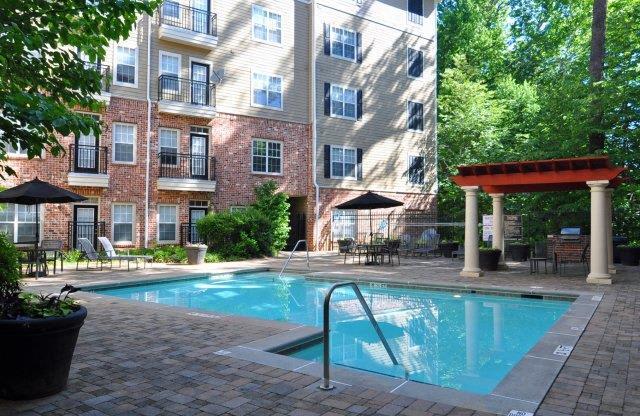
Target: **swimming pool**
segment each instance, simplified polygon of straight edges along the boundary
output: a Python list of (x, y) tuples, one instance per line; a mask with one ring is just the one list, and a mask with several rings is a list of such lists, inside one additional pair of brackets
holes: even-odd
[[(447, 291), (384, 287), (360, 283), (360, 287), (394, 353), (413, 381), (438, 385), (472, 393), (485, 394), (491, 392), (510, 371), (569, 308), (572, 302), (565, 300), (531, 299), (512, 296), (499, 296)], [(301, 276), (288, 276), (279, 280), (276, 273), (261, 273), (214, 275), (191, 279), (151, 283), (134, 286), (97, 289), (95, 293), (140, 301), (204, 310), (218, 313), (297, 323), (322, 328), (322, 305), (326, 291), (333, 283), (306, 279)], [(350, 288), (342, 288), (333, 293), (331, 307), (331, 363), (399, 377), (405, 375), (402, 368), (394, 367)], [(295, 357), (313, 361), (321, 360), (321, 344), (312, 344), (286, 353)]]

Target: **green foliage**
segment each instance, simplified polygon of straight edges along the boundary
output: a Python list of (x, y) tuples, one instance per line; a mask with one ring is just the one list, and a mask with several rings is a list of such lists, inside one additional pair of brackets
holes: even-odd
[(258, 186), (255, 190), (256, 201), (253, 205), (257, 211), (261, 213), (267, 218), (269, 225), (267, 229), (262, 231), (270, 235), (270, 246), (267, 250), (267, 254), (273, 255), (282, 250), (286, 244), (290, 232), (289, 217), (289, 210), (290, 206), (287, 195), (281, 192), (277, 192), (277, 183), (274, 181), (268, 181)]
[(75, 263), (79, 261), (82, 257), (82, 251), (75, 249), (74, 249), (67, 251), (64, 255), (64, 261), (69, 262)]
[(72, 109), (79, 107), (92, 111), (98, 111), (102, 105), (95, 97), (101, 90), (102, 76), (98, 70), (86, 65), (81, 60), (78, 52), (85, 53), (90, 61), (103, 60), (110, 41), (117, 41), (128, 37), (133, 27), (143, 13), (151, 14), (161, 4), (159, 0), (96, 1), (92, 2), (73, 0), (43, 1), (32, 0), (14, 1), (0, 0), (0, 24), (2, 28), (0, 39), (0, 129), (3, 133), (0, 137), (0, 177), (3, 173), (16, 174), (13, 170), (3, 163), (7, 158), (5, 145), (20, 146), (28, 151), (29, 158), (39, 157), (45, 149), (55, 156), (65, 152), (54, 134), (64, 135), (94, 132), (96, 136), (100, 134), (100, 123)]
[(151, 248), (145, 248), (131, 249), (120, 253), (124, 254), (139, 255), (150, 255), (153, 257), (153, 261), (159, 263), (187, 263), (187, 256), (185, 248), (177, 245), (161, 245)]
[(68, 295), (75, 292), (79, 289), (69, 285), (65, 285), (61, 290), (59, 294), (39, 295), (26, 292), (20, 293), (19, 297), (21, 301), (21, 308), (18, 316), (27, 316), (31, 318), (39, 318), (62, 317), (66, 316), (77, 310), (79, 306), (76, 301), (68, 297)]
[(19, 306), (19, 302), (18, 296), (20, 292), (20, 253), (4, 233), (0, 233), (0, 319), (3, 319)]

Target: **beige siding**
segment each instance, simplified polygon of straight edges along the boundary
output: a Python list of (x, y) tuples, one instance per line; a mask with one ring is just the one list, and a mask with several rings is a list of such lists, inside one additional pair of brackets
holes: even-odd
[[(362, 18), (349, 13), (342, 13), (331, 7), (320, 6), (317, 32), (317, 113), (318, 123), (317, 172), (320, 184), (324, 186), (355, 189), (369, 189), (405, 192), (420, 191), (423, 187), (409, 184), (406, 175), (409, 155), (426, 154), (429, 176), (435, 176), (435, 40), (394, 28), (389, 20), (380, 22)], [(324, 145), (341, 145), (363, 149), (363, 181), (324, 179)], [(324, 116), (324, 81), (363, 90), (363, 119), (358, 121), (346, 120)], [(359, 64), (323, 55), (323, 24), (335, 25), (362, 32), (363, 63)], [(424, 107), (424, 133), (407, 131), (407, 100), (422, 102)], [(407, 46), (421, 49), (424, 54), (424, 72), (421, 80), (407, 77)], [(406, 17), (406, 8), (395, 11), (395, 16)], [(387, 1), (369, 3), (383, 3), (384, 7), (391, 7)], [(430, 21), (430, 15), (425, 21)]]

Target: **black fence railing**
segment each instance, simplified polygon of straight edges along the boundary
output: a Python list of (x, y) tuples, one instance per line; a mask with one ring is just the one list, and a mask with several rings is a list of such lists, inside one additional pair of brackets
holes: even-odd
[(215, 157), (187, 154), (168, 152), (160, 152), (158, 156), (159, 158), (159, 178), (187, 179), (196, 179), (213, 181), (216, 179), (215, 174), (216, 162)]
[(73, 144), (69, 146), (69, 172), (103, 174), (107, 174), (108, 160), (108, 147), (98, 146), (77, 145)]
[(158, 99), (188, 103), (205, 106), (215, 106), (215, 85), (209, 82), (201, 81), (196, 81), (188, 79), (180, 78), (170, 75), (161, 75), (158, 79)]
[(77, 242), (78, 238), (85, 238), (89, 239), (96, 250), (98, 250), (98, 237), (105, 235), (105, 221), (95, 222), (86, 222), (68, 221), (68, 249), (80, 249)]
[(198, 233), (195, 223), (182, 223), (180, 230), (180, 244), (184, 246), (184, 245), (189, 244), (201, 244), (205, 242)]
[(85, 68), (90, 69), (94, 69), (98, 71), (101, 75), (101, 79), (102, 91), (106, 92), (110, 92), (111, 78), (111, 70), (109, 65), (105, 65), (101, 63), (93, 63), (84, 61)]
[(165, 1), (158, 10), (158, 17), (160, 25), (167, 25), (187, 30), (198, 33), (201, 33), (213, 36), (217, 36), (217, 15), (206, 10), (185, 6), (173, 1)]

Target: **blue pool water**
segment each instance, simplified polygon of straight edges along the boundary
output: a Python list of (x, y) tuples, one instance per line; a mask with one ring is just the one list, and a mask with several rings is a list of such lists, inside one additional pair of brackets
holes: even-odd
[[(408, 372), (411, 380), (482, 394), (489, 393), (567, 310), (571, 302), (411, 289), (374, 287), (362, 282), (360, 287), (395, 355)], [(322, 327), (322, 305), (326, 291), (331, 283), (314, 281), (294, 276), (278, 279), (276, 273), (258, 273), (214, 276), (126, 287), (96, 290), (97, 293), (123, 298), (215, 312)], [(393, 366), (351, 289), (343, 288), (333, 293), (331, 308), (331, 359), (335, 364), (403, 377), (404, 370)], [(309, 360), (321, 360), (322, 346), (317, 344), (294, 352), (289, 355)]]

